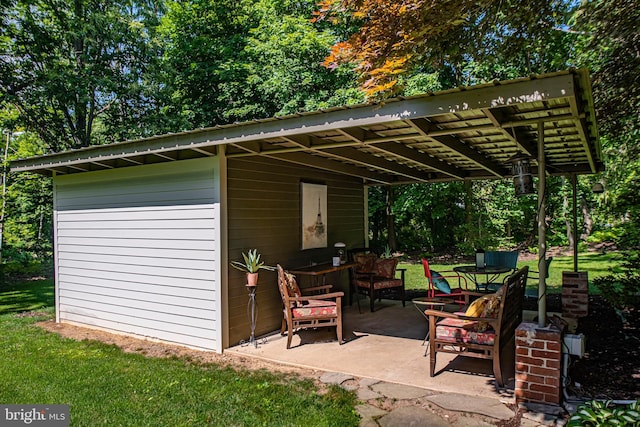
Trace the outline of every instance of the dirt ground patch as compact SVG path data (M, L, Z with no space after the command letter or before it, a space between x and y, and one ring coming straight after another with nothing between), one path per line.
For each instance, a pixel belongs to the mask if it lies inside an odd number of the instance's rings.
M586 317L579 319L576 333L583 333L585 337L585 357L581 358L571 356L568 372L567 390L570 396L586 400L595 399L628 400L640 399L640 318L640 309L630 308L624 311L618 311L601 296L593 296L589 296L589 311ZM547 310L554 312L562 312L561 296L557 294L547 296ZM535 301L529 300L525 303L525 309L536 310Z
M60 323L51 320L37 323L37 325L48 331L58 334L63 337L80 341L85 340L93 340L117 346L127 353L138 353L149 357L166 358L175 357L201 364L216 364L238 369L257 370L265 370L293 374L306 378L316 380L322 373L318 371L278 364L254 358L249 358L233 354L225 353L221 354L210 351L204 351L167 343L141 339L90 328L76 326L70 324Z

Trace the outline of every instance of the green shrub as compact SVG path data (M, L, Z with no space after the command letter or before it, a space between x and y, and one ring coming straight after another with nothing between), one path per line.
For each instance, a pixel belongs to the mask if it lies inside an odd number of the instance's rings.
M599 290L606 300L619 309L624 309L630 307L640 307L640 252L634 251L627 254L621 265L621 273L615 273L610 268L610 274L593 279L593 285Z
M38 262L33 261L25 263L21 262L14 261L10 261L2 266L2 270L3 274L9 277L22 277L35 276L42 275L44 270L42 264Z
M617 405L610 401L591 401L579 406L575 414L571 416L567 425L568 427L597 426L640 426L640 399L628 405Z
M14 248L8 247L2 251L2 262L0 266L3 279L12 278L18 278L38 276L46 276L51 275L53 268L53 261L52 257L39 255L31 251L18 250Z
M587 242L592 243L612 242L618 241L622 233L620 228L611 228L606 228L608 229L594 231L591 235L586 238Z

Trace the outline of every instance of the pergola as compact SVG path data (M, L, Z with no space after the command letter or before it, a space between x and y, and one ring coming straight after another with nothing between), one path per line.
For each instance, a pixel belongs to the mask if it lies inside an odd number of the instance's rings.
M516 154L531 158L531 172L538 177L538 194L544 194L546 175L565 175L573 177L580 174L594 174L604 170L588 71L579 69L459 88L416 96L390 99L380 103L355 105L200 129L56 153L12 162L11 169L18 172L31 171L48 175L84 172L218 155L222 153L228 158L251 156L261 156L361 178L367 185L384 185L506 178L512 175L510 161ZM539 268L543 271L546 240L544 221L539 220ZM540 300L540 323L545 322L545 278L541 275L539 292ZM539 218L545 218L543 198L539 197Z

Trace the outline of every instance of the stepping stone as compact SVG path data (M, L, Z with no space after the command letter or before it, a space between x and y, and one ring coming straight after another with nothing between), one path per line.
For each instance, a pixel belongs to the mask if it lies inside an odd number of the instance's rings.
M418 407L412 406L402 407L393 410L388 414L383 416L377 420L378 424L382 427L411 426L412 427L450 427L451 423L447 420L433 413Z

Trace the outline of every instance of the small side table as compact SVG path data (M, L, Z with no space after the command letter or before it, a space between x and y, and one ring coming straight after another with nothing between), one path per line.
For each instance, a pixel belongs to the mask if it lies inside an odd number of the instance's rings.
M453 303L453 301L451 300L440 298L433 298L423 297L421 298L415 298L411 300L414 306L421 314L427 321L427 333L423 341L422 345L425 345L429 336L429 331L428 316L425 315L424 310L429 309L439 309L443 312L445 305ZM426 357L428 349L428 345L425 350L425 355Z

